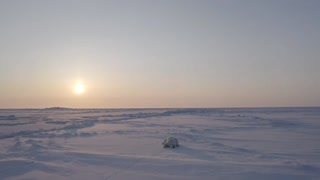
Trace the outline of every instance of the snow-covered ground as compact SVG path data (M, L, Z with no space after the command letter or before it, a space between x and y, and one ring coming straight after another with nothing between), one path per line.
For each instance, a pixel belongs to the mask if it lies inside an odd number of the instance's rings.
M276 179L281 180L297 180L320 179L320 108L268 108L246 109L111 109L64 109L54 108L38 110L0 110L0 179L44 179L48 180L65 179L90 180L151 179L183 179L264 180ZM161 142L170 135L179 139L180 147L174 149L162 148Z

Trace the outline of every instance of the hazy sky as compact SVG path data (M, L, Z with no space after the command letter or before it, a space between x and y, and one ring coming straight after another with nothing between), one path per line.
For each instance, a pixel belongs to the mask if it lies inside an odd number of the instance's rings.
M0 108L32 108L58 106L69 107L110 108L125 107L250 107L273 106L320 106L320 1L316 0L187 0L117 0L111 1L103 0L0 0ZM85 89L85 94L78 95L73 92L73 88L80 79Z

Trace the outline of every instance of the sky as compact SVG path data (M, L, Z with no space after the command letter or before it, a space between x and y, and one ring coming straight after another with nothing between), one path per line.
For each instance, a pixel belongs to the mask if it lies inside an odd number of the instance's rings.
M0 108L25 108L62 107L85 108L153 108L216 107L272 107L295 106L320 106L320 1L315 0L162 0L30 0L0 0ZM81 84L80 94L77 85Z

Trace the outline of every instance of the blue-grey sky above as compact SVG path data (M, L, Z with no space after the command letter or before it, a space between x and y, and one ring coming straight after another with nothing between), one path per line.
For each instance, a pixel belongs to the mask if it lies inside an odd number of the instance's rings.
M320 106L320 1L314 0L207 0L117 0L111 1L85 0L1 0L0 8L0 108L32 108L53 106L102 108L127 107L250 107L273 106ZM83 95L76 95L72 90L79 79L87 89Z

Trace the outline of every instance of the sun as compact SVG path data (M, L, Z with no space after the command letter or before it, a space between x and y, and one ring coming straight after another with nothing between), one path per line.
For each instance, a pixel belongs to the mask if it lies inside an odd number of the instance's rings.
M75 85L74 89L74 93L78 95L82 95L81 94L85 93L85 87L82 82L79 82Z

